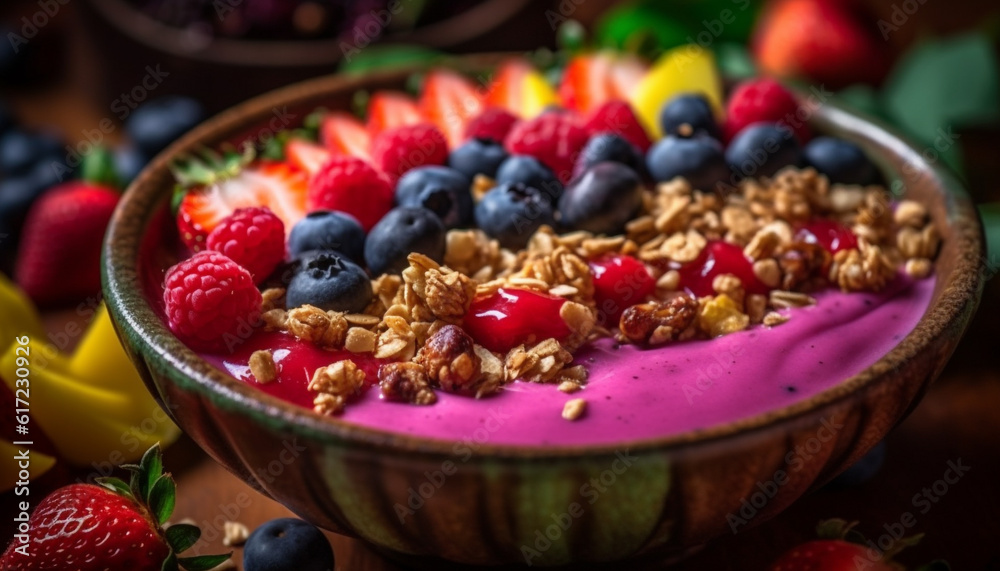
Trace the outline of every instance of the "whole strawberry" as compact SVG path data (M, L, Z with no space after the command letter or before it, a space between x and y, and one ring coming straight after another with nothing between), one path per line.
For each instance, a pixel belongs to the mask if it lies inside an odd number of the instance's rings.
M770 567L770 571L855 571L862 568L871 571L905 571L905 567L894 561L893 557L905 548L916 545L922 538L923 534L910 537L902 537L903 525L898 523L901 533L897 536L882 536L877 540L883 544L883 537L889 537L892 541L887 549L881 550L875 542L865 539L855 528L857 522L849 522L839 519L831 519L819 523L816 530L821 539L810 541L792 548L786 552ZM947 571L950 567L943 561L937 560L921 567L919 571Z
M80 181L71 181L49 191L34 204L28 214L22 234L15 271L16 282L37 304L46 305L72 302L100 292L100 255L104 234L120 195L109 187Z
M163 474L160 449L157 444L145 454L138 466L123 466L133 472L129 485L117 478L98 479L100 485L76 484L60 488L45 498L30 515L28 541L24 543L16 537L0 558L0 569L7 571L95 571L118 570L141 571L202 571L213 568L229 558L230 554L193 557L177 557L179 553L193 545L200 538L200 530L194 525L176 524L164 530L162 526L171 515L175 502L175 486L170 473Z

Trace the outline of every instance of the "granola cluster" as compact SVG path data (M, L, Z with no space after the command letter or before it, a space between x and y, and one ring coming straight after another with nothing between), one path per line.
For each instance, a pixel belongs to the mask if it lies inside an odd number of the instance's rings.
M516 252L504 249L480 230L450 230L443 265L415 252L408 257L409 266L399 275L381 275L372 281L374 299L362 314L347 314L306 306L285 311L283 290L265 290L263 320L269 329L282 330L324 348L367 354L389 362L378 373L378 387L385 399L421 405L434 404L437 390L481 397L498 391L515 379L557 385L562 392L573 393L586 386L587 372L583 365L572 365L574 350L601 336L646 347L725 335L760 324L774 328L790 319L785 310L816 303L809 293L832 285L846 292L880 290L895 277L898 267L917 279L929 275L940 239L924 207L912 201L893 202L883 187L832 186L812 169L787 168L771 179L744 180L737 191L724 196L695 190L680 177L645 194L643 207L620 236L597 236L581 231L560 235L545 225L531 237L526 248ZM460 325L474 298L494 293L501 288L525 289L565 298L560 315L572 332L567 339L539 339L500 354L477 344ZM625 254L642 261L656 283L656 294L624 310L619 327L600 327L588 261L609 254ZM678 266L697 260L713 239L741 246L757 279L771 290L767 296L750 292L735 274L718 275L711 284L715 294L696 298L683 291ZM317 370L308 388L316 392L315 409L324 413L338 413L363 386L366 375L348 359ZM831 219L853 230L858 246L831 254L821 246L797 239L795 229L815 218ZM562 413L569 421L584 415L585 400L573 399ZM261 356L253 371L272 377L274 363Z

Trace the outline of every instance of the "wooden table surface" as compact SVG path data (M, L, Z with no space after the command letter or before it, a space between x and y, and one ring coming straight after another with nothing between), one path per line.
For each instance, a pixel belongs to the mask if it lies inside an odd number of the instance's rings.
M989 282L981 309L947 369L916 410L887 438L888 450L885 466L873 480L853 490L818 490L772 520L732 536L719 538L672 570L762 570L784 550L811 537L817 520L833 517L862 521L861 531L874 540L906 512L915 513L916 523L911 532L927 534L922 543L900 559L913 566L937 558L947 558L957 570L1000 569L1000 474L1000 371L994 359L1000 337L1000 279ZM191 518L202 526L205 536L195 549L205 554L222 550L221 529L224 520L239 520L251 529L269 519L291 515L282 505L260 495L213 462L189 440L183 438L166 451L166 462L178 480L179 495L174 519ZM60 123L71 140L101 119L100 111L76 95L72 78L44 92L21 95L12 99L27 123ZM403 568L384 560L358 540L329 534L337 557L337 571L386 571ZM914 503L914 497L941 479L951 460L969 466L969 471L933 504ZM59 326L67 317L55 313L49 316L50 326ZM241 560L241 551L236 549L236 561ZM11 498L0 497L2 506Z

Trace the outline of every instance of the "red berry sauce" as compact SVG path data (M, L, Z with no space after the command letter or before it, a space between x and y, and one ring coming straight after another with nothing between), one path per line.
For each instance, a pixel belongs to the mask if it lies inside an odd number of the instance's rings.
M641 262L633 257L625 255L609 255L589 262L594 284L598 323L606 326L617 325L624 310L631 306L642 302L655 291L655 282Z
M464 326L466 330L479 344L492 351L503 353L521 344L552 338L562 340L570 334L570 330L560 315L560 309L565 302L563 298L520 289L502 289L492 295L478 298L472 303L465 317Z
M835 221L827 219L815 219L799 228L795 236L795 241L819 245L831 253L835 253L841 250L854 249L858 247L857 238L851 230Z
M712 283L716 276L724 274L732 274L740 279L747 293L765 295L770 289L758 279L754 273L751 259L747 257L740 246L719 240L711 240L694 261L676 267L680 275L680 285L698 297L715 295Z

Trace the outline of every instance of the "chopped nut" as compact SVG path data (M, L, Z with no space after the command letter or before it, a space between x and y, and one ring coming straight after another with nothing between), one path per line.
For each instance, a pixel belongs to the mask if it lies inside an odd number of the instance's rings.
M940 239L935 227L931 224L920 230L910 227L905 227L899 230L897 234L897 246L902 254L906 258L933 258L937 251L939 245Z
M287 328L292 334L301 339L323 347L338 348L342 347L348 327L347 321L342 313L334 312L327 312L317 307L309 305L305 305L288 311Z
M732 274L719 274L713 279L712 286L714 291L719 294L725 295L733 300L738 305L742 305L744 301L745 293L741 280L736 276Z
M473 196L476 201L480 200L486 193L496 185L495 181L491 178L482 174L477 174L474 178L472 183L471 190Z
M769 302L772 307L779 309L785 309L803 307L816 304L816 300L810 296L803 293L791 291L779 290L772 290L769 296Z
M409 324L403 317L387 314L383 322L388 328L378 336L374 353L375 358L406 361L412 359L416 352L416 336Z
M580 248L582 255L588 259L592 259L608 253L620 251L627 239L623 236L615 236L613 237L587 238L582 241Z
M456 323L462 320L471 303L476 291L476 284L468 277L463 274L444 268L428 270L424 277L426 281L424 294L427 305L435 318Z
M237 546L245 543L249 535L249 531L246 525L239 522L231 521L224 521L224 533L223 544L226 546Z
M712 337L716 337L744 330L750 325L750 317L742 311L741 305L727 295L721 294L713 298L706 298L703 303L699 303L699 311L697 321L698 328L705 333Z
M571 297L575 296L579 294L579 290L573 286L565 284L560 284L549 289L548 292L551 296L552 295L559 297Z
M763 319L763 323L765 326L772 327L780 325L787 322L790 318L789 316L779 313L775 311L772 311L766 314Z
M765 227L758 231L744 249L744 254L752 260L758 260L771 257L782 242L781 238L774 228L770 227Z
M474 345L475 354L480 358L481 364L481 379L477 388L476 397L478 398L498 391L506 380L504 363L502 359L487 349L479 345Z
M274 381L277 377L277 369L271 352L264 350L257 350L249 357L249 367L256 380L263 385Z
M522 345L509 351L504 363L507 381L512 381L519 378L531 382L550 382L556 380L563 368L572 361L572 354L565 350L561 344L554 339L548 339L529 348Z
M663 291L669 292L678 291L680 284L680 273L676 270L669 270L656 280L656 288Z
M628 340L636 344L655 345L678 339L682 332L690 326L696 318L698 307L698 301L686 295L679 295L668 301L639 304L628 308L623 312L620 322L622 332Z
M353 326L360 326L365 328L369 328L377 325L380 321L379 317L367 314L348 314L344 316L348 323Z
M315 371L308 385L308 390L320 393L314 398L314 411L323 414L336 414L343 410L349 398L359 393L364 384L365 374L352 360L342 360L325 367L321 367Z
M348 351L354 353L369 353L374 351L377 338L375 333L362 327L352 327L348 329L344 345L344 348Z
M694 231L689 231L685 233L679 232L672 235L663 242L659 249L661 255L673 261L682 263L694 261L700 254L707 243L706 239L700 234Z
M667 195L659 197L662 208L661 212L655 219L654 226L657 231L664 234L671 234L683 231L688 221L690 213L688 208L692 200L690 196L684 195Z
M745 303L746 307L746 311L749 317L751 324L757 324L761 323L765 316L768 300L767 296L755 294L748 295Z
M893 217L896 224L900 226L906 226L919 229L924 227L927 219L927 211L921 204L911 200L904 200L897 205Z
M918 279L922 279L930 275L932 269L932 265L931 261L925 258L913 258L906 261L904 271L911 277Z
M278 331L287 329L288 313L285 309L272 309L265 312L260 316L263 322L266 330L271 331Z
M431 388L426 372L420 364L412 362L402 362L383 365L379 370L380 388L382 395L389 401L403 402L420 405L430 405L437 402L437 396Z
M261 312L267 312L274 309L285 309L285 296L286 290L283 288L267 288L262 293L262 303Z
M577 399L571 399L565 403L562 413L562 417L567 420L572 421L579 419L586 412L587 401L578 397Z
M896 276L896 268L881 251L878 247L870 245L859 239L859 249L841 250L834 255L834 263L830 270L832 278L843 291L878 291L890 280Z
M780 285L782 277L782 273L777 261L772 258L756 260L753 265L753 270L756 277L765 285L771 288L775 288Z
M574 348L584 342L588 337L592 331L596 323L596 318L593 310L585 305L567 300L560 308L560 317L570 329L571 333L569 337L564 343L566 346Z
M583 387L575 381L567 380L562 382L558 385L557 389L562 392L567 393L573 393L578 391Z
M780 286L788 290L796 289L814 279L826 276L830 261L830 256L829 252L817 244L797 242L783 246L778 258L778 264L782 274Z
M429 379L438 386L449 392L470 392L480 377L481 361L474 349L474 343L471 337L460 327L453 325L446 325L431 336L417 354L415 361L423 366Z
M863 203L865 199L866 193L863 188L856 186L848 186L836 185L831 191L829 197L830 201L830 205L834 212L839 214L853 211L859 208Z

